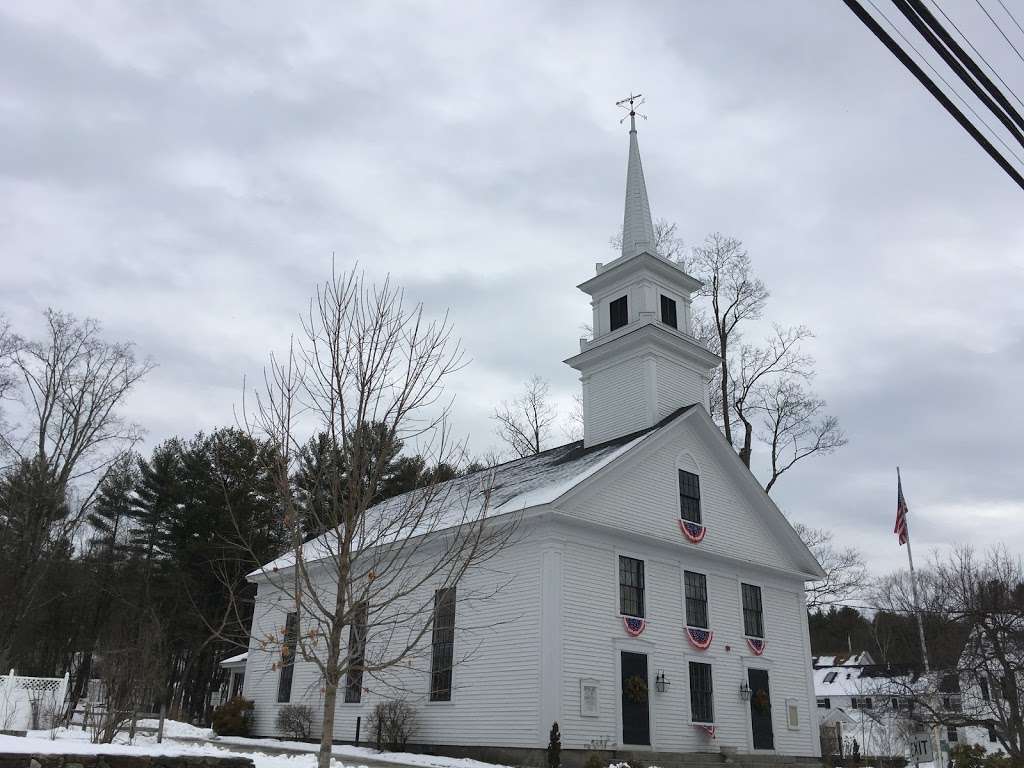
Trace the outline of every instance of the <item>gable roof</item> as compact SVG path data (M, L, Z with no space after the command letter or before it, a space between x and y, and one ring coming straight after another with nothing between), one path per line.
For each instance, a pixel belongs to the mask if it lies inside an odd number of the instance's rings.
M712 429L710 440L721 451L723 444L733 464L733 474L740 477L748 496L761 506L768 528L781 538L804 573L812 578L824 575L820 566L774 503L727 443L704 409L692 404L678 409L651 427L594 446L584 447L583 441L577 441L533 455L480 470L439 484L434 495L447 509L439 510L441 519L427 530L418 533L433 533L474 518L481 511L484 500L483 485L490 477L490 516L499 516L553 503L641 445L681 420L696 414L693 422ZM303 558L307 563L331 557L330 540L326 534L303 543ZM423 489L408 492L382 502L367 510L367 517L385 516L389 508L399 508ZM250 578L292 566L294 553L286 553L249 574Z

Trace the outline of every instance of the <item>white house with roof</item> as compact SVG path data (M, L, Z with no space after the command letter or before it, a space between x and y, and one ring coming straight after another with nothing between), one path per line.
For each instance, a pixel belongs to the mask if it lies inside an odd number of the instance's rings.
M820 749L803 583L823 576L818 563L709 417L707 386L717 359L692 336L690 304L700 282L657 253L635 127L631 120L622 253L578 286L592 299L594 333L566 363L579 372L583 391L584 439L494 469L492 515L517 514L520 535L483 567L468 570L456 590L489 589L499 574L509 585L470 612L438 595L433 623L451 631L435 632L428 653L397 674L405 698L417 708L420 727L413 740L426 751L496 756L521 763L540 760L553 721L560 723L564 760L572 762L594 747L642 755L645 762L665 753L731 752L749 760L758 755L815 760ZM259 588L242 690L254 703L257 734L274 736L276 712L290 701L321 707L315 666L262 650L258 638L294 630L287 603L260 570L250 576ZM350 741L386 693L358 686L336 706L336 739ZM451 481L455 493L480 485L472 475ZM460 644L474 644L474 653L453 668Z

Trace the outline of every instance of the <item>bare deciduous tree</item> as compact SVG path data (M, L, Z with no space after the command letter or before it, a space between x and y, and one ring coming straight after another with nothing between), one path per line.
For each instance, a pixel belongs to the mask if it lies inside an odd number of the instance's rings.
M557 410L550 398L550 388L547 381L536 375L524 384L523 392L511 402L506 401L494 410L492 418L496 423L496 434L518 459L539 453L546 447L553 425L557 418Z
M679 236L676 223L660 218L653 223L654 233L654 248L657 254L686 267L686 248L683 239ZM616 234L609 238L609 243L613 249L621 251L622 245L622 232L621 228Z
M446 483L430 484L375 505L385 466L368 433L388 441L413 441L431 465L458 464L462 448L450 440L443 384L463 363L448 320L427 321L421 306L407 307L402 291L389 281L374 286L356 271L334 276L320 287L303 322L303 332L284 359L272 358L249 425L270 440L278 456L273 472L283 510L295 538L290 553L261 571L258 578L279 595L298 620L289 635L286 622L256 639L263 650L276 654L284 666L300 660L314 665L322 692L323 712L318 766L328 768L339 689L357 695L372 683L399 688L423 656L432 632L448 632L449 626L434 627L435 605L488 599L494 592L467 589L462 580L468 569L492 556L506 543L514 527L509 518L490 518L491 472L483 471ZM321 435L340 460L320 463L323 476L311 480L319 490L316 500L297 500L293 480L300 451L310 433ZM305 544L300 540L300 512L324 533Z
M131 344L104 341L99 323L90 319L80 321L70 315L50 310L46 311L47 335L40 342L4 333L3 364L13 378L13 390L21 408L17 415L20 424L0 433L0 450L13 461L5 468L6 508L0 512L0 539L6 539L11 549L0 558L0 592L7 596L0 611L0 666L4 666L18 626L33 604L41 575L35 566L51 547L69 541L91 506L106 470L139 439L139 428L121 418L118 410L131 390L152 368L152 362L137 360ZM68 503L73 488L80 495L75 504Z
M838 547L834 542L833 532L824 529L810 527L796 522L793 527L826 572L825 578L816 582L810 582L805 591L808 610L822 609L842 602L856 596L868 586L868 574L862 552L855 547Z
M813 455L830 453L846 444L847 440L835 416L824 413L825 401L816 397L795 377L781 375L761 391L758 409L761 414L761 439L769 448L771 463L771 475L764 488L769 494L779 478L799 461Z
M718 380L721 410L720 415L723 431L728 442L733 445L732 425L731 378L728 364L733 342L738 335L740 325L745 321L760 318L769 293L764 283L753 275L749 255L739 240L713 232L702 245L694 249L691 265L693 273L704 282L700 293L709 303L711 329L717 343L714 350L721 358Z
M921 582L919 592L922 609L932 619L948 626L961 625L969 631L956 665L909 681L893 680L890 692L912 700L913 718L918 727L973 727L987 730L1005 751L1012 765L1024 764L1024 712L1021 705L1021 689L1024 684L1024 567L1019 557L1010 554L1005 548L997 547L979 557L971 547L962 546L944 555L934 554ZM907 576L885 579L877 596L886 606L912 605Z

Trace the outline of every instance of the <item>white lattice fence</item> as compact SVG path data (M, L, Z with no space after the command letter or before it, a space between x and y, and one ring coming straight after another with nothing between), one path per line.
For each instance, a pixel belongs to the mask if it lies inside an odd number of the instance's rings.
M56 724L61 716L68 686L68 674L61 678L48 678L17 676L12 669L10 674L0 679L0 729L11 729L20 730L48 728Z

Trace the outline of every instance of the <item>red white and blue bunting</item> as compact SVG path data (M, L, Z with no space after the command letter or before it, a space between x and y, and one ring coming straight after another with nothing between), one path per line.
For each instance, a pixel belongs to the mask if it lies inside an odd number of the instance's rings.
M623 621L626 632L631 636L635 637L641 634L646 627L646 619L624 616Z
M699 724L695 723L694 726L699 729L703 731L712 739L716 739L716 726L713 724Z
M756 638L747 638L746 640L750 649L755 655L759 656L763 654L765 649L765 643L764 639Z
M695 544L700 543L704 538L706 534L706 527L702 525L680 519L679 524L680 530L689 541Z
M687 638L691 645L700 650L706 650L711 644L713 637L713 632L707 629L687 627L686 630Z

